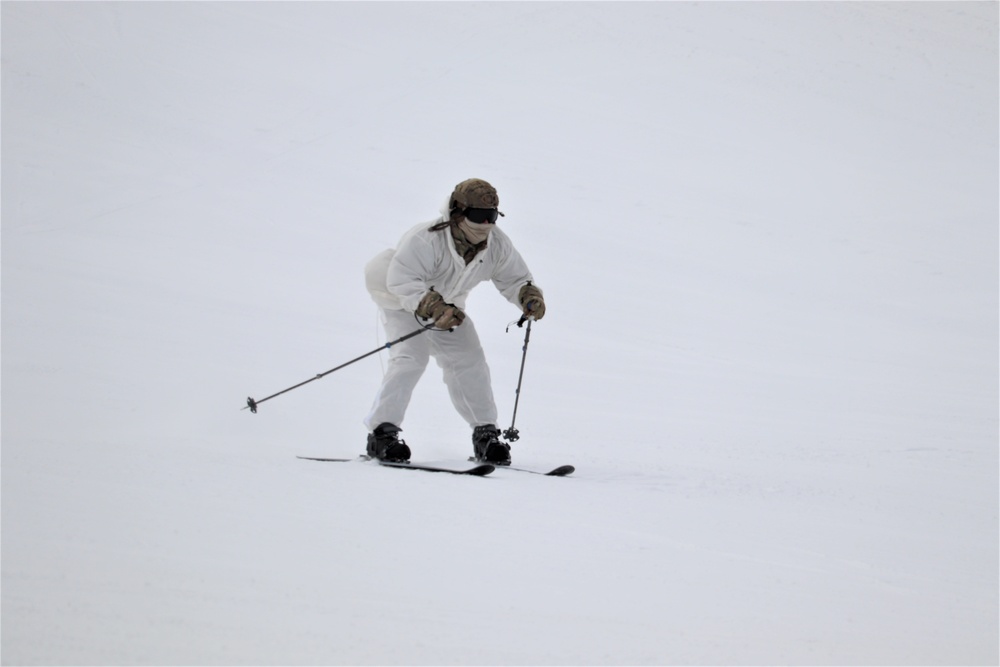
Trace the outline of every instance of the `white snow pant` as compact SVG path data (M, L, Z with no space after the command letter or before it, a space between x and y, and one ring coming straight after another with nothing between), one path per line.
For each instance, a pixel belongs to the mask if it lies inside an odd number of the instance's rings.
M492 389L490 373L478 335L471 318L467 317L463 323L452 331L428 331L389 348L388 368L371 410L364 422L370 431L385 422L401 427L413 391L432 355L443 371L443 377L454 407L471 427L497 423L497 410ZM393 341L417 329L421 325L409 311L381 309L382 317L388 341Z

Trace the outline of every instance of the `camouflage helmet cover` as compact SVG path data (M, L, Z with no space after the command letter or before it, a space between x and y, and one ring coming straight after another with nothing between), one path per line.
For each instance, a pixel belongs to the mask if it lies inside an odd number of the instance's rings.
M476 178L472 178L459 183L455 188L451 196L450 206L451 210L470 208L498 208L499 200L496 190L491 184L484 180Z

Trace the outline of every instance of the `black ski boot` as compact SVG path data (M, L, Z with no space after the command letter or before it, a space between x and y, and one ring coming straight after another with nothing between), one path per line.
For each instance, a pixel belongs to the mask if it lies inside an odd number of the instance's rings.
M477 461L492 463L498 465L511 465L510 446L499 439L500 431L493 425L484 425L475 428L472 437L474 448L475 457Z
M383 423L378 426L368 435L366 452L369 456L381 460L399 462L407 462L410 458L410 450L404 441L399 439L397 435L401 429L390 423Z

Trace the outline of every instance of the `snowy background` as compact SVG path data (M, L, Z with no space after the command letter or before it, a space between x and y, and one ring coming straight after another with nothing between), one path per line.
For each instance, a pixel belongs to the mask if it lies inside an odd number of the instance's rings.
M32 3L4 1L2 17L2 652L4 664L234 664L998 664L998 3ZM508 231L546 291L549 315L532 330L513 455L521 464L576 464L576 476L558 480L504 471L479 479L300 461L294 455L354 456L364 447L364 417L383 372L376 356L263 405L256 416L240 407L382 345L375 308L363 288L362 266L416 222L431 219L455 183L471 176L497 185ZM403 429L417 459L464 459L472 449L434 365L420 386ZM489 357L504 428L511 414L524 331L504 328L519 314L486 283L469 300Z

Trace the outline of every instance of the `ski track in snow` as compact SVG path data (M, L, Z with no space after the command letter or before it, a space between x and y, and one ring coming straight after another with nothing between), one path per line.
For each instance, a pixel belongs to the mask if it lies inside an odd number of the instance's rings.
M2 12L2 382L3 664L998 664L998 4L970 3L6 3ZM249 411L240 407L384 344L361 274L365 262L435 210L452 185L473 175L497 185L509 232L546 292L548 315L532 330L512 455L519 465L576 465L573 477L553 478L502 471L476 478L297 460L295 455L352 457L364 449L363 419L380 379L379 361L368 359ZM402 426L417 460L466 460L472 445L431 365ZM503 421L511 414L524 333L505 326L519 315L485 283L468 301L490 361Z

